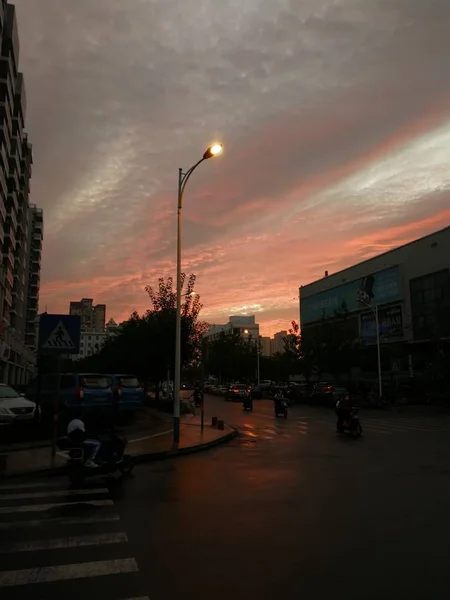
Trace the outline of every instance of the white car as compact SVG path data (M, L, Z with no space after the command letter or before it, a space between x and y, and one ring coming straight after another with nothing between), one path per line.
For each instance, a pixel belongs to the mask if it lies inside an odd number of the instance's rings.
M2 425L23 422L29 422L34 420L36 416L37 404L25 398L10 386L5 384L0 384L0 424Z

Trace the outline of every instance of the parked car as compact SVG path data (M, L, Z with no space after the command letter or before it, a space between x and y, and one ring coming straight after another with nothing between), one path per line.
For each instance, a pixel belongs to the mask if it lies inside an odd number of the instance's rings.
M36 403L25 398L23 394L18 393L13 387L5 384L0 384L0 425L11 425L38 420L39 412Z
M145 400L145 393L137 378L133 375L123 374L113 374L111 375L113 390L113 396L120 411L132 411L140 409L144 406Z
M93 409L113 407L113 383L111 375L92 373L62 373L60 377L60 409L71 409L83 406L86 411ZM43 419L47 420L52 418L57 390L57 374L44 374L41 378L39 394L39 401ZM33 401L37 401L38 389L38 382L36 379L30 386L27 394Z
M232 384L228 389L225 395L225 400L236 401L243 401L244 399L248 399L251 395L251 389L248 385L242 384Z

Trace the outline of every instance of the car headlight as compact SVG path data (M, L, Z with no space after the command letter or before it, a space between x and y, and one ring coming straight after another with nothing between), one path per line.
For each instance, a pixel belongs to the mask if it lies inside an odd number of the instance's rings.
M2 407L0 407L0 414L10 414L8 410L6 408Z

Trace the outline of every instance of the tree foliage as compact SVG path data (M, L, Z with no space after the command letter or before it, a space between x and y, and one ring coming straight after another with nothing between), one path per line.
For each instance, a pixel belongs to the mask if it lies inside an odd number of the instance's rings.
M176 308L176 293L173 278L159 278L157 287L147 286L145 290L149 296L150 308L142 315L134 311L126 322L122 324L119 332L109 338L98 354L93 355L81 361L76 365L78 370L98 371L110 373L130 372L143 379L158 382L166 378L169 369L173 374L175 350ZM198 361L201 349L201 341L207 326L199 318L202 305L199 295L194 293L196 277L191 274L187 279L183 273L182 277L183 295L181 325L181 357L183 366L188 366Z
M221 382L244 381L249 381L255 379L256 363L257 359L255 342L249 340L243 339L239 333L229 332L221 332L216 339L209 342L208 347L207 371L209 375L213 375L219 378Z

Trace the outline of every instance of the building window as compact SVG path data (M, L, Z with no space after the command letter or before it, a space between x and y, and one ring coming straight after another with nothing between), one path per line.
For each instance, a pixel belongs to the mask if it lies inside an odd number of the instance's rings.
M450 269L445 269L440 271L410 280L410 291L413 333L415 340L439 339L440 338L450 336Z

